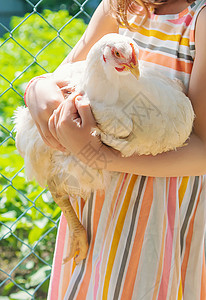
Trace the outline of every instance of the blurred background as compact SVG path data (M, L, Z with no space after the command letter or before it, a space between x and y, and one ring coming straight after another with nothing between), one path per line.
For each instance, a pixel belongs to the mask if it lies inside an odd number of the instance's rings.
M41 188L34 182L27 182L24 171L23 160L17 152L15 145L15 135L12 120L13 113L17 106L24 105L23 96L28 81L35 76L48 72L53 72L66 56L79 39L85 30L92 14L99 3L99 0L39 0L0 0L0 300L21 300L28 299L45 300L47 295L58 224L60 216L60 210L53 201L48 191Z

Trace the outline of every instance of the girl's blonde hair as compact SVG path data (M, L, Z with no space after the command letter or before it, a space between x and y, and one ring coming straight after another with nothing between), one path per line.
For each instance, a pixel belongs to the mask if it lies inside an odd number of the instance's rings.
M159 6L164 4L169 1L167 0L110 0L110 6L112 10L115 14L117 20L120 25L127 28L131 31L135 31L135 28L131 25L129 24L128 19L128 13L141 16L141 21L142 19L140 26L145 22L148 17L150 12ZM188 3L194 2L194 0L187 0Z

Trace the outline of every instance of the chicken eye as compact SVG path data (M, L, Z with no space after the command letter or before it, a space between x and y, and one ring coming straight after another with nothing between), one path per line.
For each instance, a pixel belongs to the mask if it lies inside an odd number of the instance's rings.
M114 52L114 53L117 58L120 58L120 53L117 51Z

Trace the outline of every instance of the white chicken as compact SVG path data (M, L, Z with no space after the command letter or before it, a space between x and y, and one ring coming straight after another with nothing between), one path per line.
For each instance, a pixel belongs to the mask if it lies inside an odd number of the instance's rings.
M95 131L104 143L120 151L123 156L129 156L135 153L140 154L150 154L155 155L162 152L174 149L183 145L190 135L194 118L194 113L189 99L185 96L179 83L153 71L139 70L138 61L138 47L131 38L115 34L108 34L98 41L91 49L85 61L71 64L66 64L59 68L51 75L61 80L66 80L80 92L84 92L83 98L89 99L92 111L97 123ZM26 173L29 179L35 178L41 186L48 186L54 200L62 210L67 220L70 233L70 252L68 257L65 261L72 258L78 250L78 254L75 258L76 263L85 258L88 250L87 236L84 228L78 219L69 200L69 196L81 196L87 199L93 190L100 189L105 189L110 175L115 177L115 174L100 170L91 168L85 165L71 154L66 154L49 148L42 140L28 109L20 107L15 113L16 145L20 154L24 157Z

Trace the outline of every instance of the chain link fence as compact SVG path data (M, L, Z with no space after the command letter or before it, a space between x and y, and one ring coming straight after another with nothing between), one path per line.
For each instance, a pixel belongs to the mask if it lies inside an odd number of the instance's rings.
M12 17L10 29L0 16L0 26L2 34L0 38L0 63L1 67L0 82L0 212L0 299L39 299L46 299L50 275L58 223L60 216L60 210L53 201L48 191L42 189L34 182L27 182L24 174L23 159L18 155L15 145L15 135L12 122L12 116L16 107L23 104L23 96L26 84L33 77L48 72L52 72L65 57L83 33L97 3L91 0L80 2L76 0L65 1L43 0L20 0L27 12L23 17ZM56 11L44 10L44 3L49 8L49 2ZM7 1L0 0L2 8ZM73 12L69 16L68 10ZM58 2L62 2L60 8Z

